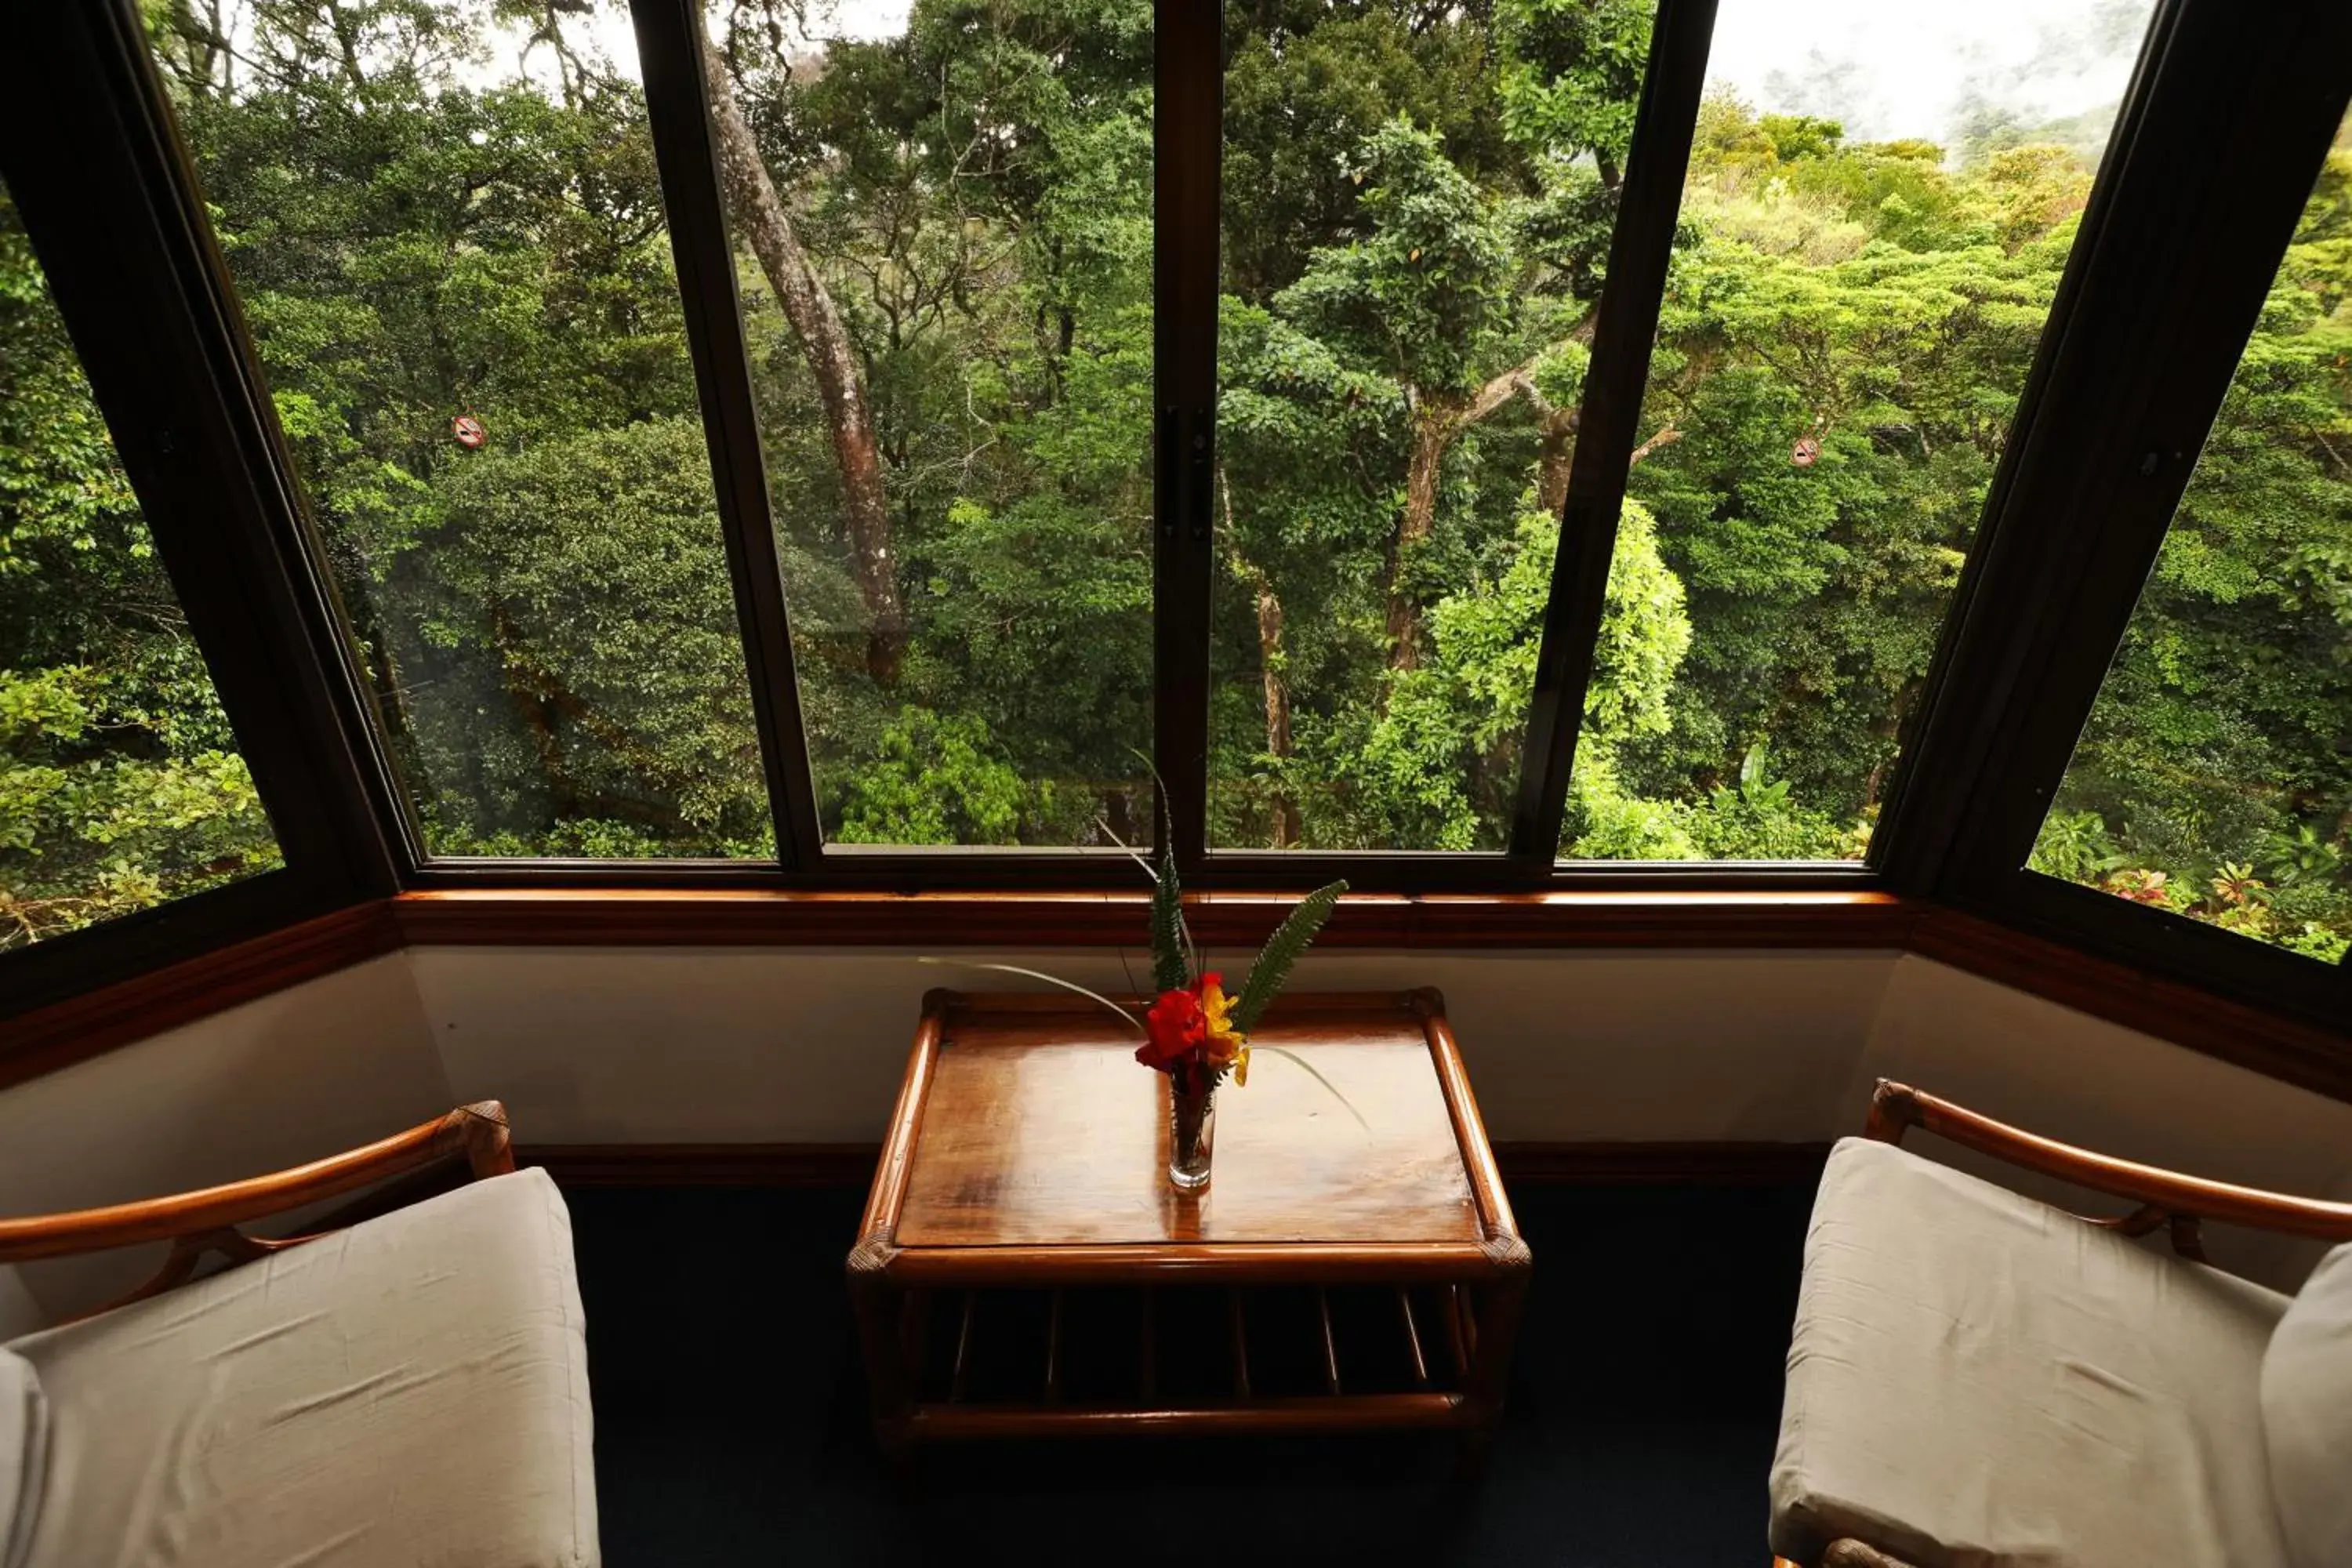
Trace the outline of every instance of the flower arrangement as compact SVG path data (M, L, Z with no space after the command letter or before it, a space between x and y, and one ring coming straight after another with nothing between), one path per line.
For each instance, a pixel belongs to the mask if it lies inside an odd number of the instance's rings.
M1155 998L1139 1026L1145 1037L1135 1052L1137 1061L1169 1076L1171 1094L1171 1183L1181 1190L1196 1190L1208 1183L1215 1089L1229 1074L1238 1088L1248 1083L1251 1033L1348 886L1337 880L1307 895L1294 906L1258 953L1237 994L1227 994L1221 971L1204 969L1186 927L1172 851L1156 873L1138 857L1154 880L1150 924Z
M1348 884L1343 880L1332 882L1302 898L1264 945L1236 994L1225 992L1222 972L1202 969L1185 924L1172 853L1154 875L1151 925L1154 1000L1140 1026L1146 1037L1136 1052L1138 1062L1168 1074L1178 1093L1211 1089L1230 1071L1237 1085L1246 1085L1251 1032L1322 926Z
M1248 1037L1233 1021L1234 1000L1224 994L1221 972L1204 972L1192 987L1167 990L1152 1004L1145 1017L1146 1040L1135 1052L1139 1063L1170 1074L1172 1084L1187 1085L1203 1075L1213 1079L1230 1069L1237 1085L1246 1085L1249 1052Z
M1141 1018L1106 996L1051 974L1004 964L979 965L1040 979L1090 998L1122 1017L1144 1037L1134 1053L1137 1061L1169 1077L1171 1105L1170 1181L1181 1191L1196 1191L1208 1184L1215 1089L1230 1075L1237 1088L1247 1085L1254 1028L1348 888L1340 879L1308 893L1294 906L1257 954L1237 993L1227 993L1222 971L1204 969L1186 925L1172 849L1165 854L1158 869L1133 849L1129 851L1153 882L1150 929L1154 998ZM1360 1114L1305 1059L1278 1047L1267 1047L1318 1079L1360 1122Z

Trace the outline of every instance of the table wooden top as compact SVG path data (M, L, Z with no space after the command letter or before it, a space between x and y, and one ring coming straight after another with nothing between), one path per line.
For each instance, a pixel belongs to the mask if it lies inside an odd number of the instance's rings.
M933 994L868 1211L866 1232L888 1249L1051 1248L1185 1251L1264 1246L1472 1252L1513 1228L1456 1049L1434 992L1285 997L1260 1024L1249 1084L1220 1088L1211 1187L1200 1194L1180 1194L1168 1184L1168 1079L1133 1061L1134 1034L1099 1008L1076 998ZM1296 1053L1347 1097L1354 1114L1297 1062L1267 1047Z

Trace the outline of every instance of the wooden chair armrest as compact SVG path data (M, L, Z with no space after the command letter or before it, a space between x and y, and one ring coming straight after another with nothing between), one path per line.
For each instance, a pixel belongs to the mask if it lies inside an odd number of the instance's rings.
M2352 1205L2300 1197L2203 1179L2091 1152L2023 1131L1901 1084L1880 1079L1874 1095L1864 1135L1896 1144L1909 1127L1917 1126L1954 1142L2029 1170L2142 1205L2140 1214L2107 1223L2138 1235L2171 1220L2176 1246L2193 1258L2195 1219L2208 1219L2331 1242L2352 1241Z
M1912 1568L1907 1563L1857 1540L1846 1539L1832 1542L1823 1554L1822 1568Z
M257 1253L273 1246L240 1236L233 1227L372 1185L379 1181L458 1156L466 1157L476 1179L514 1170L506 1111L498 1100L486 1100L455 1110L435 1120L372 1144L288 1170L194 1192L115 1205L53 1215L0 1220L0 1264L36 1260L153 1242L207 1238L236 1256L239 1243ZM190 1271L204 1247L199 1245L186 1259Z
M1820 1568L1912 1568L1911 1564L1879 1551L1864 1542L1852 1539L1843 1539L1831 1542L1822 1556ZM1801 1564L1785 1558L1775 1556L1772 1568L1804 1568Z

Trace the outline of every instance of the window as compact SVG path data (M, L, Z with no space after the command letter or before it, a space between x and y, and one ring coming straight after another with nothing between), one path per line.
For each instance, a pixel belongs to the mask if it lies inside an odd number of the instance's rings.
M1578 749L1560 853L1572 858L1855 860L1863 856L2027 377L2151 8L2145 0L1968 5L1722 0L1708 70Z
M1214 465L1182 484L1208 550L1205 846L1213 850L1505 851L1538 859L1529 795L1566 788L1563 859L1858 861L1869 838L2147 18L2137 0L1962 8L1726 0L1717 22L1570 776L1520 777L1570 473L1616 457L1579 451L1588 379L1631 388L1634 356L1596 366L1591 346L1653 51L1655 0L1511 0L1439 10L1401 0L1223 8L1220 222L1155 233L1155 162L1198 152L1158 144L1153 6L905 0L797 11L709 5L645 20L668 48L701 58L710 174L655 142L625 6L488 14L455 0L391 6L271 0L219 26L162 12L153 35L397 761L434 855L763 856L775 852L766 779L809 792L793 863L855 847L1102 847L1151 837L1155 680L1197 681L1154 647L1155 449L1177 384L1215 369ZM720 520L664 210L663 172L717 185L734 296L698 346L743 371L758 436L715 437L767 493ZM727 565L728 528L773 546L781 597L793 665L791 701L751 690ZM1154 263L1162 242L1217 266L1216 331ZM785 713L761 753L760 700Z
M1153 28L1149 5L955 6L882 4L812 13L809 37L779 36L747 9L715 15L707 72L820 831L832 844L1090 847L1151 839L1153 419Z
M245 6L150 8L152 36L349 622L357 654L429 851L437 855L767 856L774 847L753 711L627 11L568 5L533 14L448 0L394 5L289 0Z
M2231 384L2032 854L2032 868L2331 963L2352 943L2352 859L2346 840L2352 810L2352 121L2346 123L2320 176Z
M98 408L11 199L0 186L0 952L272 869L281 863L278 843Z
M2020 869L2079 734L2035 867L2325 958L2347 943L2343 469L2341 149L2283 270L2275 252L2352 84L2352 16L2315 7L2252 35L2204 3L1658 0L1300 0L1209 7L1154 0L863 0L807 7L593 0L544 8L444 0L239 0L43 13L0 64L0 144L99 383L122 418L150 381L157 428L205 420L182 467L123 449L273 805L173 817L187 887L288 859L289 871L207 908L324 908L361 889L604 880L755 887L1134 887L1120 845L1166 835L1189 886L1276 887L1336 874L1382 894L1622 886L1938 895L2315 1010L2307 963ZM109 745L151 765L236 755L179 634L173 701L113 709L68 739L12 718L12 801ZM113 668L97 625L40 610L8 626L12 713L26 670ZM12 897L68 858L34 804L10 820ZM2271 273L2277 284L2159 560L2158 541ZM36 135L47 120L79 126L89 210ZM119 475L77 492L143 563ZM0 595L49 593L17 521ZM20 394L5 413L20 447L72 434ZM116 570L88 551L41 573Z
M1402 1L1227 8L1219 420L1213 569L1210 843L1221 848L1499 849L1506 847L1590 334L1650 44L1651 0L1564 5L1525 0L1440 10Z

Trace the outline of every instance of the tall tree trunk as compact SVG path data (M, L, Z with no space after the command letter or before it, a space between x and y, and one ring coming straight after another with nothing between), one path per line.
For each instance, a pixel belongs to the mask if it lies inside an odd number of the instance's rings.
M1464 422L1461 405L1428 397L1414 409L1404 503L1389 567L1386 632L1389 643L1389 668L1401 672L1417 668L1420 661L1421 612L1406 584L1412 555L1433 531L1443 460Z
M1283 609L1268 574L1241 555L1236 545L1234 563L1251 584L1255 596L1261 658L1267 753L1280 764L1293 755L1290 700L1286 675ZM1286 788L1277 785L1270 801L1272 848L1293 847L1300 837L1301 826L1297 805ZM1229 542L1237 542L1231 486L1221 464L1215 474L1223 511L1224 537Z
M1263 572L1252 567L1262 666L1267 752L1280 763L1292 756L1291 708L1285 673L1283 608L1269 579ZM1298 841L1301 827L1297 806L1285 788L1277 787L1271 800L1272 848L1292 847Z
M1444 458L1460 435L1523 393L1535 397L1532 374L1537 360L1526 363L1502 372L1471 395L1421 395L1413 397L1405 501L1388 556L1387 623L1390 670L1401 672L1419 667L1422 623L1420 606L1405 587L1412 553L1433 530Z
M1537 483L1537 505L1546 514L1558 519L1565 504L1576 450L1579 410L1556 408L1541 405ZM1682 438L1682 431L1670 422L1631 452L1627 467L1631 468L1662 447Z
M736 230L748 240L801 343L824 407L842 489L856 577L867 616L866 669L884 686L896 683L908 639L906 618L896 580L890 521L882 463L855 347L835 304L801 243L735 97L725 59L706 37L703 45L721 172Z
M1548 408L1541 416L1537 483L1538 508L1546 515L1557 518L1564 506L1575 452L1579 410Z

